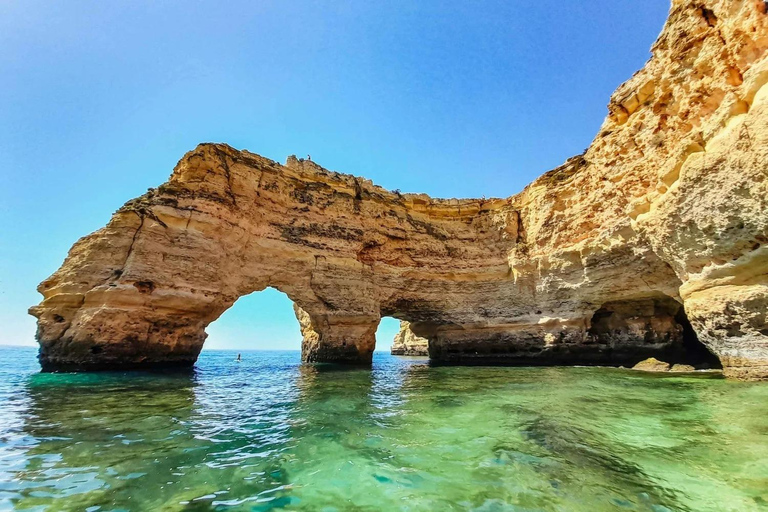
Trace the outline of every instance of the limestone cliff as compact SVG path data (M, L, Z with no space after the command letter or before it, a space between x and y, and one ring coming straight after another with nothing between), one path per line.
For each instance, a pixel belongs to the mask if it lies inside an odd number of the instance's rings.
M409 322L400 320L400 328L393 340L393 344L391 348L391 354L396 355L419 356L424 356L428 355L428 339L415 335L411 329Z
M104 228L76 242L62 267L38 287L45 300L30 311L37 317L41 365L46 369L193 364L205 338L205 327L243 295L271 286L285 292L296 304L305 338L305 360L369 362L381 315L408 321L414 333L428 339L430 357L447 361L490 360L524 364L577 363L633 364L649 356L680 363L699 340L720 359L727 375L748 378L768 377L768 126L768 19L765 2L752 0L675 1L647 65L612 95L606 120L589 148L508 199L437 200L423 195L390 193L366 180L326 170L312 162L289 158L285 165L221 144L202 144L181 159L167 183L124 205Z

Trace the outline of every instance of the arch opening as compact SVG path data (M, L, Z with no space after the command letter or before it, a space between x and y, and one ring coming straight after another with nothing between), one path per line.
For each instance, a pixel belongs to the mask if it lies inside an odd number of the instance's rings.
M302 334L294 310L294 302L287 294L272 287L268 287L263 290L250 293L240 297L215 320L206 327L207 337L202 350L236 350L240 351L257 350L301 350Z
M376 343L375 352L385 352L395 354L394 349L394 345L401 327L401 321L393 317L381 317L376 333Z

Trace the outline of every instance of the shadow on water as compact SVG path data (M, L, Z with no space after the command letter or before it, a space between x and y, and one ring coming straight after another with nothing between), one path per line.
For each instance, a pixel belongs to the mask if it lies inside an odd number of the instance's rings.
M210 510L216 500L226 494L231 480L248 482L248 497L285 484L278 455L287 442L287 410L295 400L289 374L281 370L286 366L282 362L236 366L215 357L209 365L190 372L34 374L26 378L21 387L18 433L3 439L3 451L23 464L9 472L19 484L3 489L0 498L20 509L55 504L55 510L81 510L97 506L129 510ZM251 399L261 389L269 399ZM251 458L258 459L259 463L249 464ZM143 487L149 492L136 492Z
M207 355L194 371L45 374L31 374L21 385L18 435L5 443L4 451L24 464L8 472L18 484L0 490L0 497L18 508L45 507L56 501L56 510L83 510L89 507L132 510L269 510L313 505L297 497L296 489L308 480L306 469L310 464L336 492L327 489L322 493L344 502L345 486L355 478L349 459L372 460L390 455L371 442L371 431L385 429L391 424L391 410L398 402L402 370L379 364L374 369L302 364L290 353L249 356L236 365L231 354ZM341 461L338 467L325 466Z
M23 420L20 435L12 439L4 448L27 462L14 473L14 478L22 483L10 499L17 508L30 508L49 503L55 498L59 510L81 510L89 506L132 507L141 497L134 497L136 485L135 480L172 472L174 468L191 461L188 454L176 452L174 448L179 439L189 437L184 426L193 414L195 388L198 384L193 373L153 374L138 373L116 374L37 374L29 377L23 389L25 409L18 412ZM146 460L150 446L152 460Z

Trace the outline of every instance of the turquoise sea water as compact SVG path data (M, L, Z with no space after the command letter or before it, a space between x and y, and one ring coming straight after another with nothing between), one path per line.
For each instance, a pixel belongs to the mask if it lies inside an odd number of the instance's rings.
M557 368L430 367L425 361L377 354L372 369L345 370L300 364L298 352L246 352L237 364L234 352L204 352L194 372L185 374L114 373L88 374L39 374L34 349L2 348L0 352L0 509L62 511L241 511L295 510L308 511L451 510L500 511L737 511L768 510L768 383L739 383L703 376L652 375L617 369Z

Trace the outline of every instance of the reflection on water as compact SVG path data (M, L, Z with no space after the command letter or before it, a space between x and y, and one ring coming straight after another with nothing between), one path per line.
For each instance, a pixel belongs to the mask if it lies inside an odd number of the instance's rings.
M431 367L423 362L376 354L373 370L302 365L294 352L251 352L238 364L230 352L204 352L195 372L170 374L38 374L33 350L0 348L0 509L37 510L182 510L308 510L647 511L768 510L768 384L734 382L697 376L655 376L614 369L584 368L529 368Z

